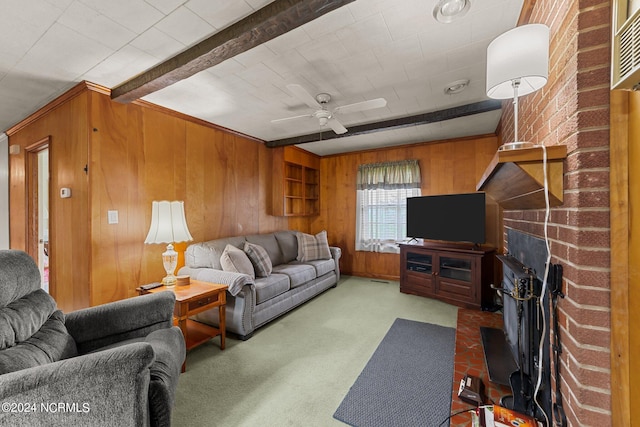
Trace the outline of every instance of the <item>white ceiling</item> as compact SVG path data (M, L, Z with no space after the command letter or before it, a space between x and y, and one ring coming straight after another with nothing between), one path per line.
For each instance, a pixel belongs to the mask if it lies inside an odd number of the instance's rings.
M145 100L266 141L321 132L317 119L305 118L272 124L271 120L310 113L311 109L289 92L285 85L292 83L300 84L313 95L322 92L330 93L332 107L383 97L389 102L384 108L339 116L340 121L347 127L435 111L485 100L485 50L493 38L516 25L524 0L473 0L468 14L448 25L435 22L432 11L438 0L356 0L313 21L185 80L146 96ZM0 131L9 128L82 80L112 88L263 7L270 0L0 0ZM302 148L321 155L494 132L500 116L497 111L425 125L303 144ZM445 95L444 87L458 79L470 79L469 87L459 95Z

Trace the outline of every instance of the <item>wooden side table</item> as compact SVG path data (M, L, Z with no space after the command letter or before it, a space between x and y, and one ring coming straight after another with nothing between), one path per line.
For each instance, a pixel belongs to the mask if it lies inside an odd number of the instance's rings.
M176 296L176 301L174 311L174 320L180 328L185 338L186 349L189 350L215 337L220 335L220 347L223 351L225 347L225 331L226 295L227 285L216 284L195 280L191 280L189 285L169 287L162 286L149 290L137 288L139 295L167 291L173 291ZM216 307L219 311L219 328L191 320L188 317ZM186 360L182 367L182 373L186 368Z

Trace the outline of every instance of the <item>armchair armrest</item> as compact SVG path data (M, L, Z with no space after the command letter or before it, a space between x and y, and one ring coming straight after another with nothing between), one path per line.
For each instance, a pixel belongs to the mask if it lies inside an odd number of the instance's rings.
M65 324L70 335L75 339L80 355L108 345L128 339L145 337L151 332L158 329L170 328L173 324L173 315L175 304L175 294L171 292L159 292L105 304L72 312L65 315Z
M80 425L103 426L139 426L148 424L148 402L149 370L154 358L154 351L149 343L135 343L128 345L1 375L0 380L0 400L5 405L0 413L0 425L36 425L59 426ZM15 405L15 411L11 411L11 405Z

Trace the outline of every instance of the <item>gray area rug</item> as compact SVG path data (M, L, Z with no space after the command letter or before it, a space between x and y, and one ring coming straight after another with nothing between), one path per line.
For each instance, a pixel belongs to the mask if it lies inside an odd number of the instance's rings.
M334 418L352 426L363 427L387 427L438 426L450 415L455 345L455 329L431 324L397 318L334 414Z

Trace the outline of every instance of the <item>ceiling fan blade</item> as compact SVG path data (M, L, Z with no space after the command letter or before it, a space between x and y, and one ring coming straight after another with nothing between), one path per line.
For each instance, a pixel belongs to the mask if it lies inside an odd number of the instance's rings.
M375 99L342 106L335 108L334 112L336 113L347 114L362 111L385 107L387 103L386 99L382 98Z
M333 131L337 134L343 134L347 132L347 130L339 121L334 118L330 118L327 123L329 127L331 127Z
M284 118L279 119L271 120L271 123L274 123L286 121L295 119L304 118L310 118L314 116L311 114L304 114L306 115L301 115Z
M322 105L316 101L316 99L300 85L296 84L289 84L285 87L293 94L307 105L314 109L318 109L322 108Z

